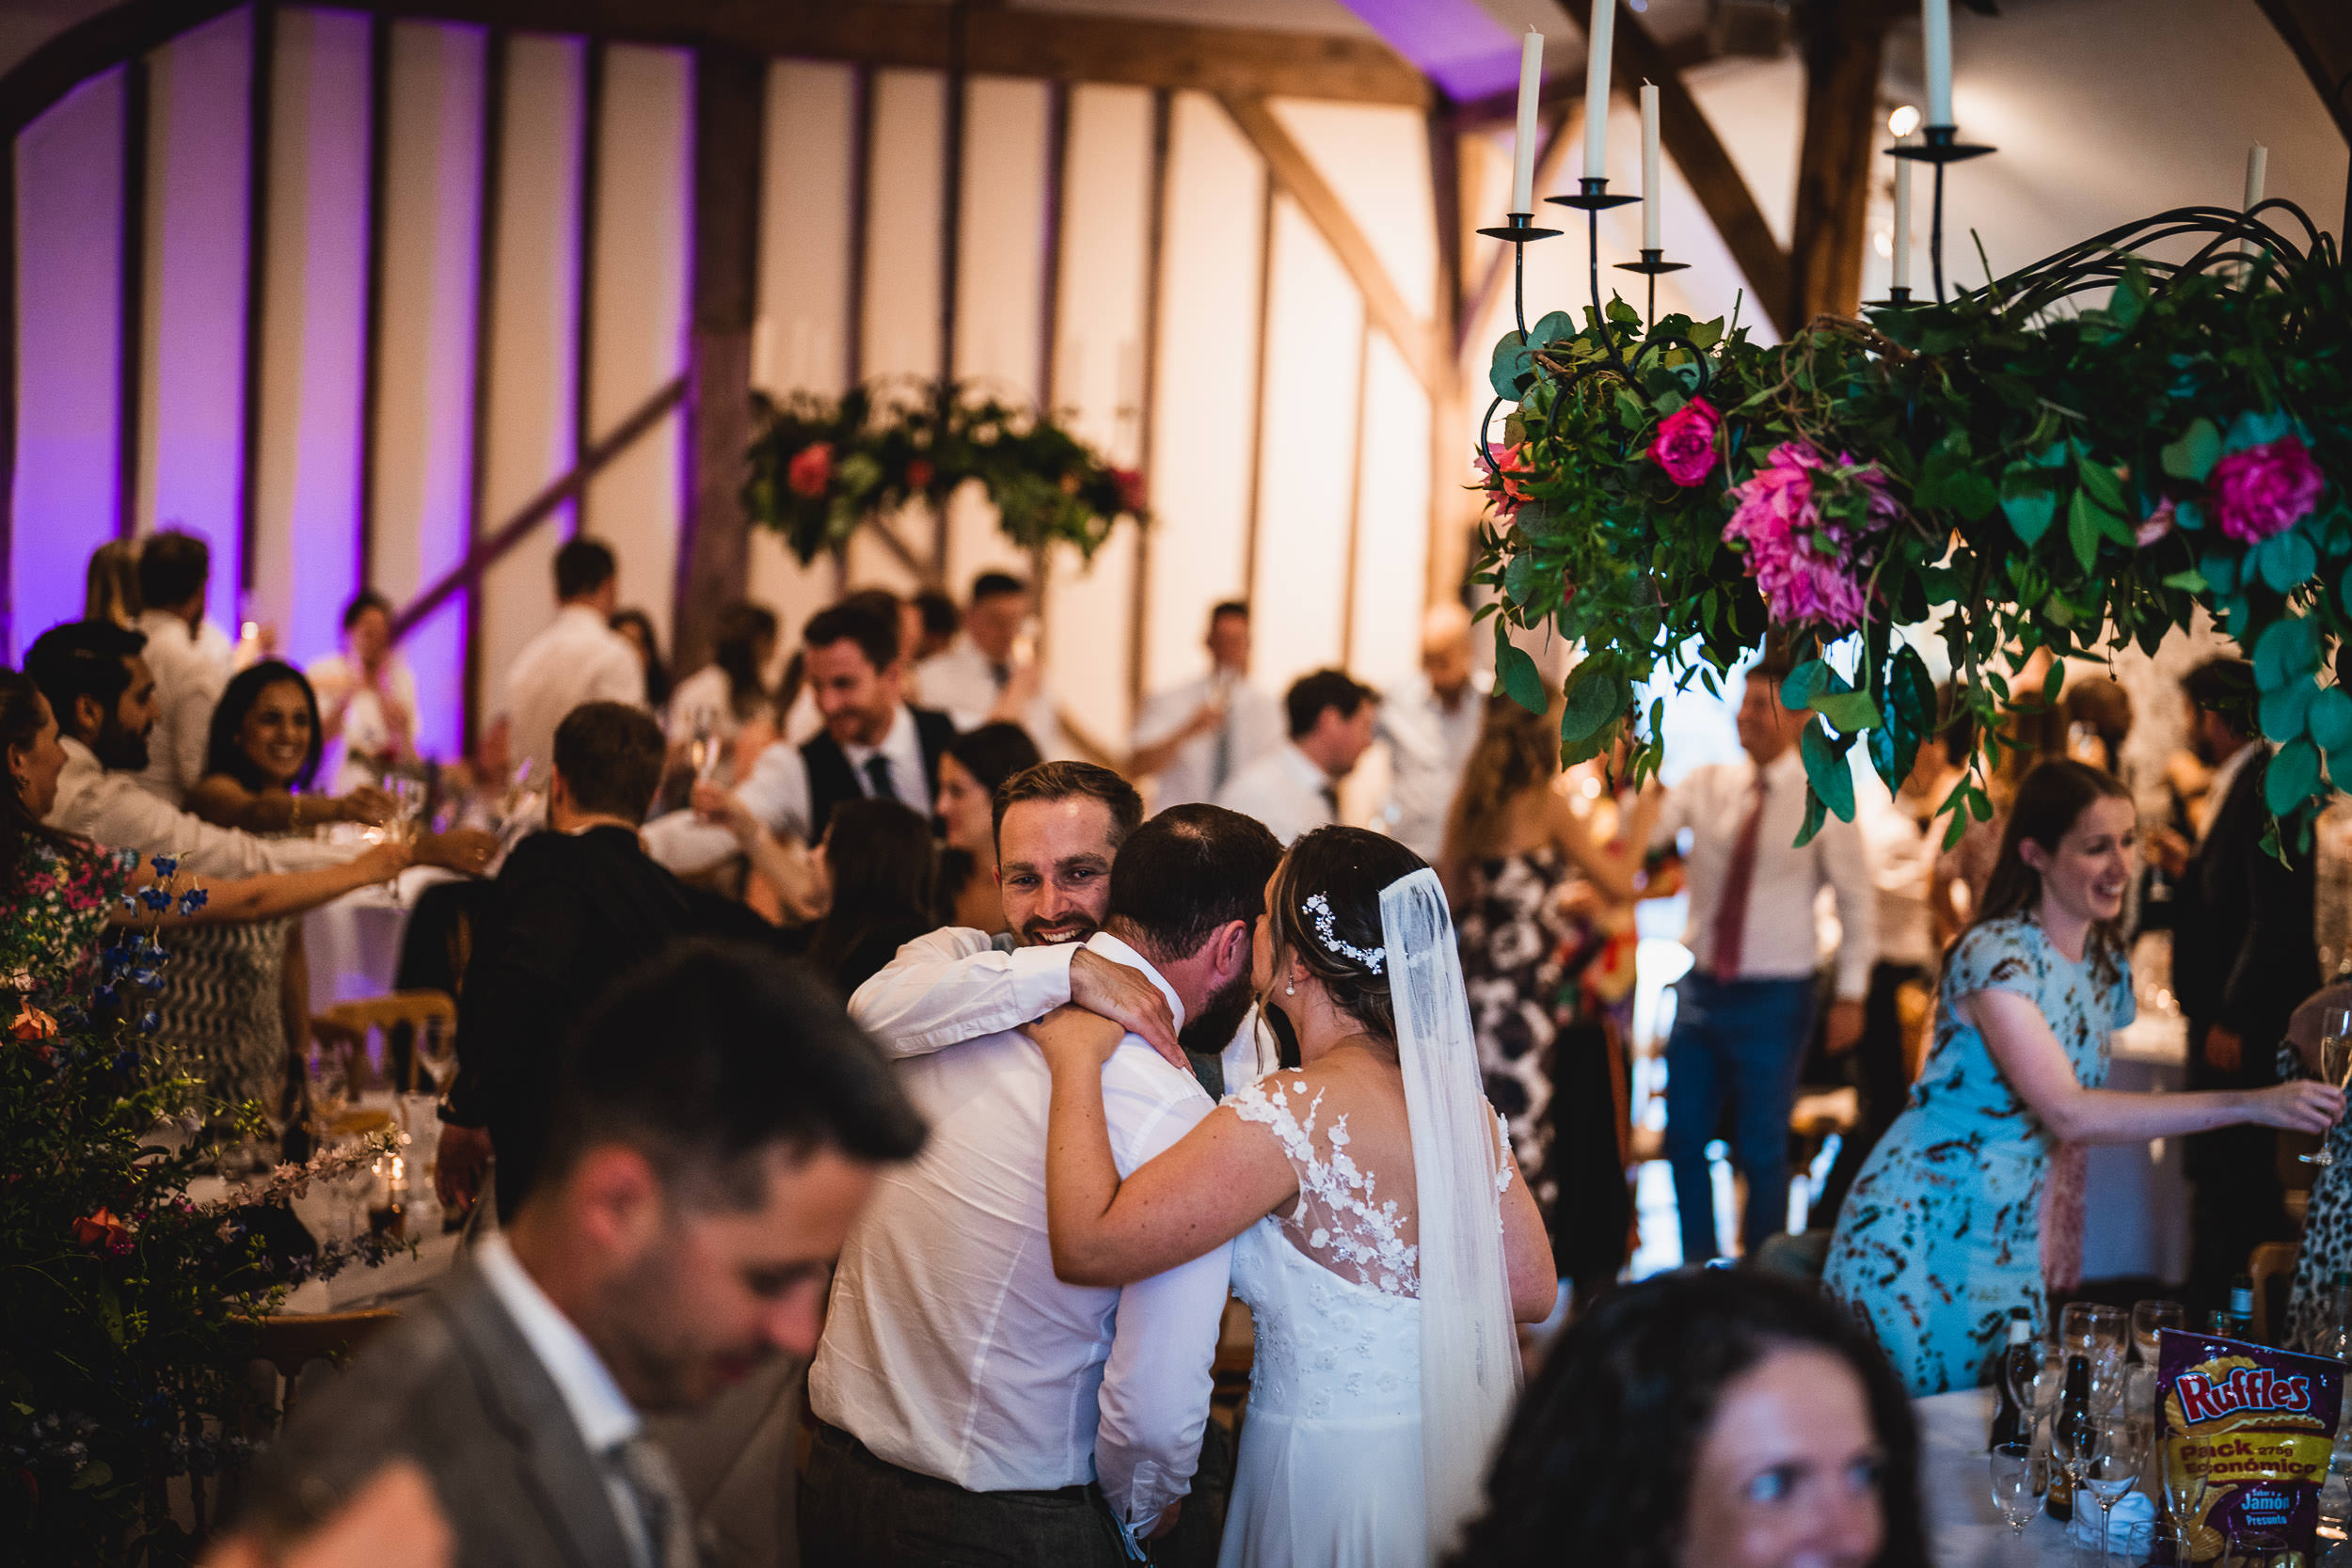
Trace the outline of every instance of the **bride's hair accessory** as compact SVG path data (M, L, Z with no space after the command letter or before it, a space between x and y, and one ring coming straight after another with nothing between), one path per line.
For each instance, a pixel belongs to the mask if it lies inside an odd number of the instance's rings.
M1335 917L1327 897L1321 892L1308 895L1301 905L1302 911L1313 917L1316 937L1326 948L1336 955L1354 960L1376 975L1383 973L1386 952L1384 947L1359 948L1339 938L1335 928Z

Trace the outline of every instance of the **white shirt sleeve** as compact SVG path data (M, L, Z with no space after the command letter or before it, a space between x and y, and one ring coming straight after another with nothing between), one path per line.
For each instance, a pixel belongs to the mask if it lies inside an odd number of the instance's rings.
M1878 950L1876 889L1859 827L1832 818L1824 822L1815 840L1822 879L1832 887L1842 934L1836 962L1837 1000L1850 1001L1866 998Z
M962 1041L1016 1028L1071 1000L1070 968L1077 944L1020 948L1009 953L994 951L986 933L972 928L945 927L904 944L888 965L866 981L849 1002L849 1016L895 1059L928 1054Z
M336 845L306 838L272 839L216 826L176 809L137 785L128 774L116 774L99 784L87 819L56 823L68 831L82 833L108 848L135 848L144 855L176 855L186 871L231 879L342 864L366 848L365 844Z
M1689 824L1691 799L1696 781L1686 779L1683 784L1668 791L1650 836L1649 848L1661 849L1673 847L1679 833Z
M806 761L794 744L777 744L765 747L756 757L751 776L738 786L737 794L751 813L778 835L806 839L811 807Z
M1095 1455L1098 1484L1131 1539L1148 1531L1166 1508L1189 1494L1210 1403L1214 1357L1230 1285L1231 1242L1200 1258L1121 1290L1100 1391ZM1120 1164L1121 1177L1175 1143L1212 1109L1203 1094L1162 1117ZM1129 1036L1120 1051L1150 1051L1137 1037ZM1120 1092L1106 1082L1106 1096Z
M633 652L624 641L607 650L599 659L593 678L581 701L613 701L643 708L649 706L644 667Z

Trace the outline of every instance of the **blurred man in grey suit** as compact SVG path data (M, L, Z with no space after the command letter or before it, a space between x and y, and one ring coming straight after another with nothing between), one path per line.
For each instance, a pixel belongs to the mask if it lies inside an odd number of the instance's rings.
M580 1029L561 1067L553 1128L540 1176L512 1222L312 1402L261 1467L242 1526L268 1547L320 1520L389 1459L411 1458L429 1477L456 1544L457 1564L528 1568L692 1568L701 1556L688 1495L644 1429L645 1415L699 1408L780 1354L804 1362L815 1347L831 1265L882 1166L917 1153L925 1129L883 1060L821 984L795 966L755 948L698 942L682 945L611 995Z

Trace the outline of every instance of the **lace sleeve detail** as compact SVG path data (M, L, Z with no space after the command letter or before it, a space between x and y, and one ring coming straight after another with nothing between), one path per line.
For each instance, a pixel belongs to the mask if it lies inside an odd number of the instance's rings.
M1498 1134L1498 1166L1495 1180L1498 1196L1507 1192L1512 1182L1517 1167L1510 1140L1507 1120L1499 1111L1494 1113ZM1498 1208L1498 1222L1500 1226L1500 1212Z
M1338 1114L1316 1136L1325 1095L1319 1087L1311 1094L1298 1069L1275 1072L1228 1096L1223 1103L1244 1120L1265 1126L1279 1141L1297 1176L1301 1196L1295 1217L1281 1222L1305 1251L1327 1267L1390 1295L1415 1295L1418 1289L1418 1245L1402 1241L1403 1219L1396 1200L1375 1201L1376 1177L1359 1166L1348 1151L1347 1116Z

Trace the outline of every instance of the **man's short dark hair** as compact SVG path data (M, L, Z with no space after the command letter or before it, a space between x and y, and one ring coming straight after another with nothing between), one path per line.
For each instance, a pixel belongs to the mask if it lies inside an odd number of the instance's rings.
M617 576L617 563L612 549L595 539L578 537L566 542L556 553L553 567L558 600L566 602L596 592Z
M74 700L85 695L95 699L105 715L113 715L132 678L126 660L141 653L148 640L143 633L122 627L109 619L63 623L43 633L27 650L23 670L46 698L62 729L72 734Z
M927 636L952 638L960 626L960 613L951 596L940 590L924 590L914 596L914 602L918 611L922 627Z
M1109 810L1113 824L1111 847L1116 853L1142 821L1142 801L1134 785L1116 772L1103 767L1077 761L1041 762L1011 775L997 786L993 797L993 827L994 837L1001 840L1001 826L1009 806L1024 801L1047 801L1076 798L1090 798L1101 801Z
M204 590L209 578L210 551L204 540L183 531L168 530L152 534L140 547L136 574L143 601L150 609L172 609L186 603Z
M766 1199L762 1157L771 1148L830 1149L859 1162L898 1162L919 1153L927 1130L882 1053L847 1017L839 997L811 969L758 945L698 939L680 942L609 991L591 1008L563 1056L546 1159L533 1190L544 1191L598 1145L625 1143L644 1156L675 1195L699 1207L755 1208Z
M887 609L874 603L871 594L854 594L820 611L807 622L803 640L811 651L844 641L853 641L878 672L886 670L898 659L900 650L900 630L896 595L887 595Z
M1019 578L1002 571L988 571L979 574L975 579L971 593L971 603L976 606L982 601L990 598L1010 595L1026 595L1029 591L1026 585Z
M1290 737L1295 741L1312 733L1324 710L1336 709L1343 719L1353 719L1366 702L1378 700L1375 692L1340 669L1322 669L1300 677L1288 689L1285 698Z
M620 816L631 822L643 822L659 786L665 763L666 744L661 729L645 711L626 704L599 700L576 705L558 725L553 738L553 768L562 776L572 802L583 812Z
M1169 807L1137 828L1123 843L1113 863L1105 924L1116 920L1143 955L1156 963L1176 962L1197 951L1216 930L1233 920L1253 924L1263 911L1264 886L1281 859L1282 847L1263 823L1239 813L1202 802Z
M2197 708L2217 715L2245 732L2249 713L2255 703L2257 688L2252 665L2241 657L2223 657L2210 659L2190 670L2181 682L2185 695Z
M394 607L386 595L374 589L364 589L349 600L342 613L341 624L343 630L348 631L370 610L378 610L385 614L388 620L395 618Z
M1238 616L1246 621L1250 618L1250 607L1247 600L1228 600L1219 602L1213 607L1208 620L1212 628L1218 620L1227 616Z

